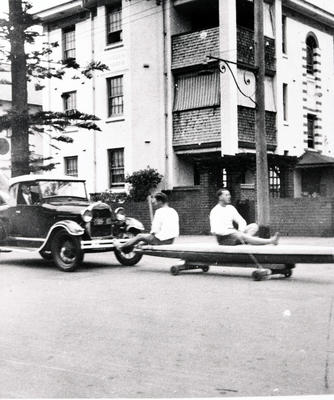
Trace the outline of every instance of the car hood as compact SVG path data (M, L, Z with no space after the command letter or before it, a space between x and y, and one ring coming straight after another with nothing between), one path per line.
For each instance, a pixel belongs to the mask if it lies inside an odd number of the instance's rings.
M76 203L66 204L62 203L58 204L54 203L51 204L47 203L42 204L42 207L49 210L52 210L60 214L73 215L73 214L80 215L82 211L83 211L89 207L89 202L85 203L81 202L80 203Z

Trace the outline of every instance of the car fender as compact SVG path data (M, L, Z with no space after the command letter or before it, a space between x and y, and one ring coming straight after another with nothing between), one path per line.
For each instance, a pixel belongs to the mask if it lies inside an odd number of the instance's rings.
M126 220L126 231L131 231L129 230L134 229L140 231L144 231L144 226L141 222L136 219L131 217L127 217Z
M43 245L39 250L43 250L47 245L52 234L54 232L57 230L62 229L66 230L70 235L77 236L81 236L83 235L85 230L76 222L71 220L63 220L54 224L50 229Z

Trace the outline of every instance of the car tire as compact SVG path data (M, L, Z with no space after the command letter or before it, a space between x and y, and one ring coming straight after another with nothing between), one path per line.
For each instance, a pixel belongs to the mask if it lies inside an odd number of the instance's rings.
M139 253L137 253L133 251L129 253L124 253L121 251L115 248L114 253L116 258L122 265L127 266L133 266L137 264L141 259L143 255ZM127 232L122 235L122 238L130 239L131 238L135 236L136 236L136 234L132 232Z
M62 230L55 233L52 239L51 246L51 252L54 262L59 269L64 272L72 272L80 265L83 260L84 253L81 249L80 239L78 237L71 235L65 231Z

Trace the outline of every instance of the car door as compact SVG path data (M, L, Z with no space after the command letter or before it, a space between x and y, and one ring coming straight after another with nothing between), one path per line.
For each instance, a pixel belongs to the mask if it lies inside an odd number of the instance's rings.
M50 227L53 223L54 219L54 211L40 203L30 205L24 204L17 204L9 209L10 218L11 222L10 235L14 240L18 240L20 244L24 244L30 247L39 247L43 242L46 237Z

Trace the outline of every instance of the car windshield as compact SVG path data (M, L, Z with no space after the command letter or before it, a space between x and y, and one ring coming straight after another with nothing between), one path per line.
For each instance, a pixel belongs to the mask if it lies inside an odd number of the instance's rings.
M82 199L87 200L87 196L84 182L72 181L64 181L58 180L56 181L40 181L40 189L41 195L43 199L59 197L73 197Z

